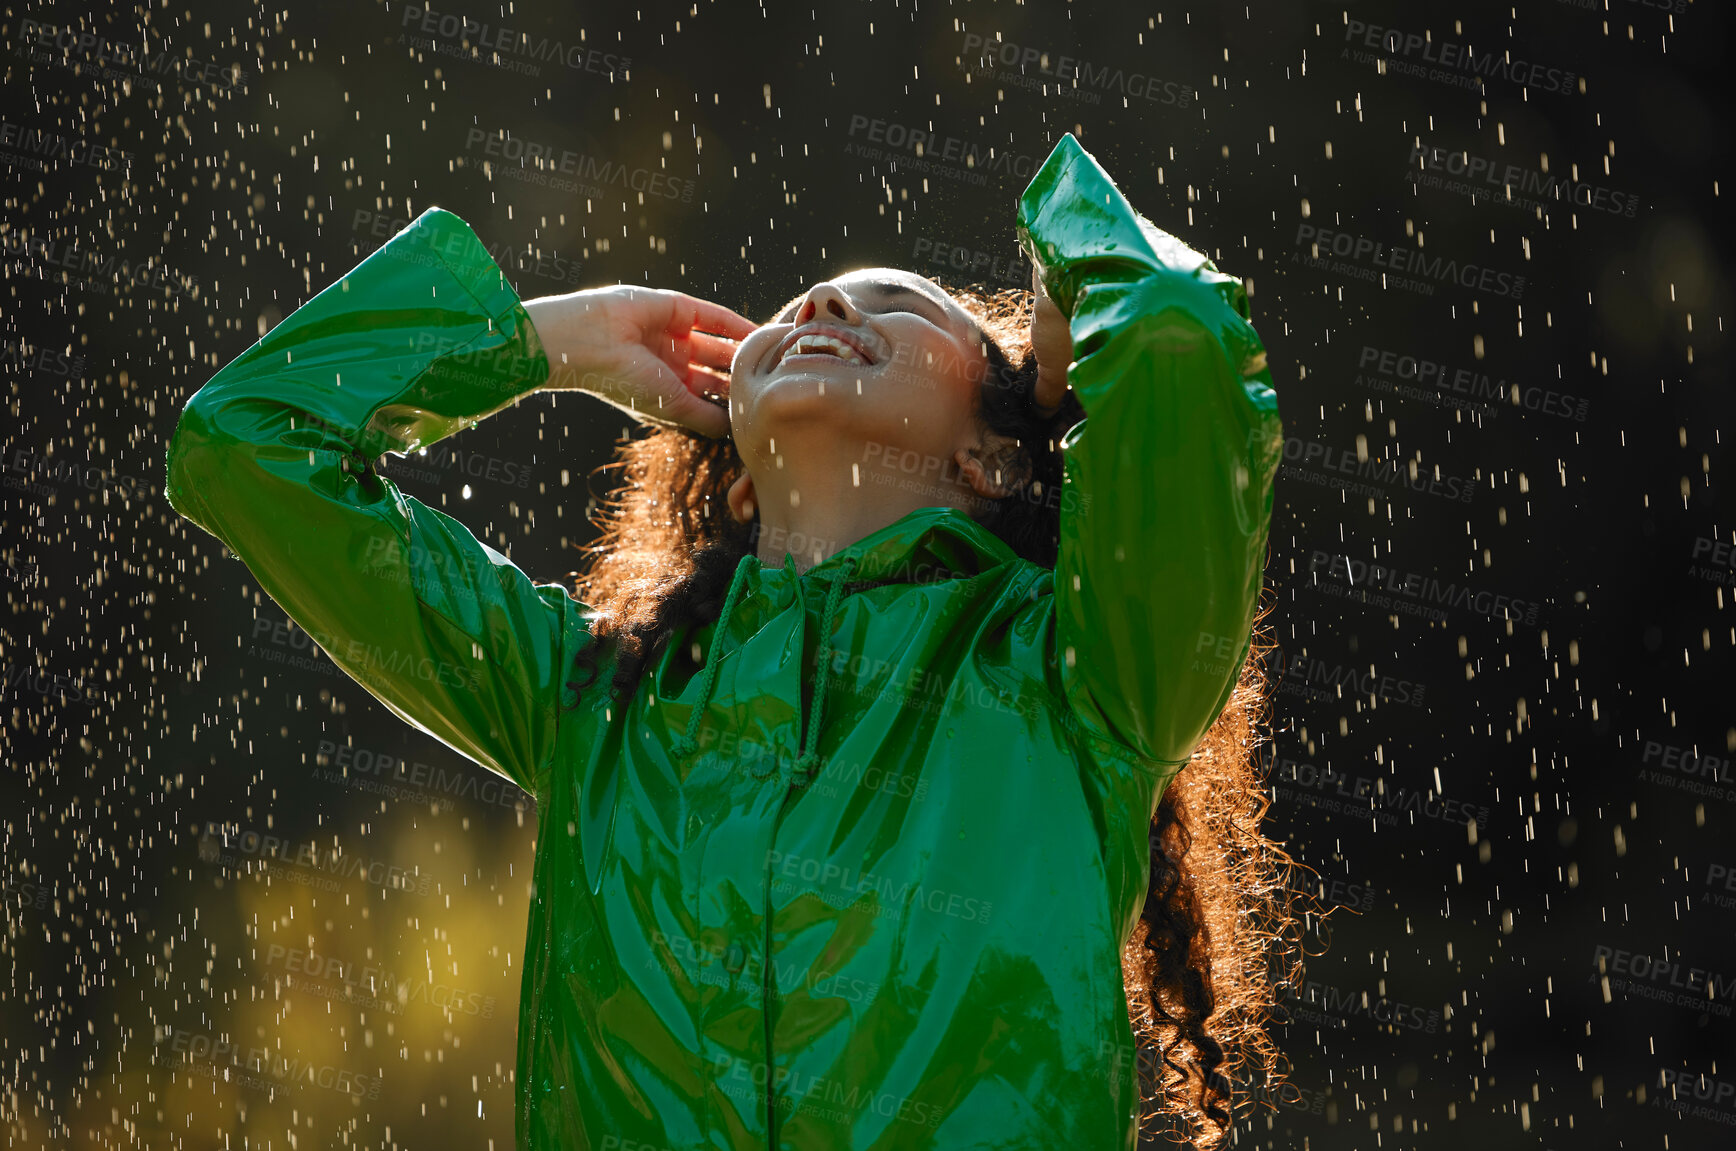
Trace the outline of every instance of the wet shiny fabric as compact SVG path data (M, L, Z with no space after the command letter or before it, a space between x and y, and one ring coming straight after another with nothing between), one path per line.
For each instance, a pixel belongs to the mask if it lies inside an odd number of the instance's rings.
M1061 556L1054 572L1029 563L957 510L921 508L805 571L742 559L720 618L672 641L625 705L607 701L608 656L591 690L568 689L590 616L557 585L538 585L450 517L402 493L373 469L380 452L424 448L537 389L548 364L519 299L468 226L433 209L239 356L188 402L168 451L168 492L176 509L224 541L331 657L397 715L534 793L538 802L536 864L518 1037L518 1143L532 1148L1132 1148L1137 1074L1119 958L1146 895L1148 821L1164 787L1225 703L1243 659L1261 578L1280 437L1274 392L1239 282L1134 213L1099 165L1068 135L1019 201L1018 233L1071 322L1077 360L1069 376L1089 416L1067 436Z

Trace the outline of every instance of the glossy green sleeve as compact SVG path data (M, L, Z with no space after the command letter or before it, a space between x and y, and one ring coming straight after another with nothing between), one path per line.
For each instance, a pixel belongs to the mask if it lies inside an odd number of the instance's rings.
M167 494L173 508L222 541L244 561L264 589L338 664L397 715L535 794L553 752L565 661L586 633L582 608L555 585L539 586L454 519L402 493L373 466L382 452L406 452L434 443L533 391L547 378L548 362L518 297L471 229L453 213L431 208L346 275L310 300L222 370L186 403L169 445Z
M1185 762L1229 698L1247 654L1261 583L1282 434L1262 344L1249 322L1243 283L1135 213L1098 163L1067 134L1034 178L1019 204L1019 235L1051 295L1070 320L1075 360L1068 377L1088 416L1063 439L1066 474L1055 585L1057 653L1069 702L1086 727L1143 756L1170 765Z

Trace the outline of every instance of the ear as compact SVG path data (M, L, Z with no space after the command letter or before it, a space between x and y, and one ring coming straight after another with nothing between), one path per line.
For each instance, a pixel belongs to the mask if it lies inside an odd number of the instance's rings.
M732 517L738 522L745 524L752 522L757 508L757 502L753 480L751 474L744 470L742 474L730 487L727 494L727 500Z
M995 500L1002 499L1012 494L1016 477L1008 472L1006 462L1014 458L1015 440L997 433L989 433L978 447L959 447L953 457L961 476L981 498Z

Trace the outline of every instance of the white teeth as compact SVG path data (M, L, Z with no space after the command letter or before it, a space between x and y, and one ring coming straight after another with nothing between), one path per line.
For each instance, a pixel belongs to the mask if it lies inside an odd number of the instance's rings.
M816 333L808 333L798 338L785 353L785 356L807 353L812 354L832 354L849 364L860 364L864 362L861 356L848 344L834 337Z

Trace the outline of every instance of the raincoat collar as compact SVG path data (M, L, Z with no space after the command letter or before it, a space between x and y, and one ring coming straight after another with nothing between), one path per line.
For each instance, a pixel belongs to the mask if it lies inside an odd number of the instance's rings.
M787 552L779 575L786 575L798 601L802 597L801 582L810 576L827 584L815 685L796 770L797 779L806 782L818 767L817 746L831 664L831 640L835 619L845 586L855 580L880 584L925 583L954 578L967 578L1018 557L1007 544L965 513L949 507L925 507L913 511L844 548L802 574L796 571L794 557ZM700 677L699 695L686 729L676 743L678 753L691 754L697 749L697 730L714 689L726 631L752 575L764 577L767 571L751 551L740 559L726 595Z
M972 576L1017 557L1006 543L964 512L952 507L923 507L843 548L802 574L829 580L835 578L832 573L851 560L853 580L881 583L923 583L941 579Z

